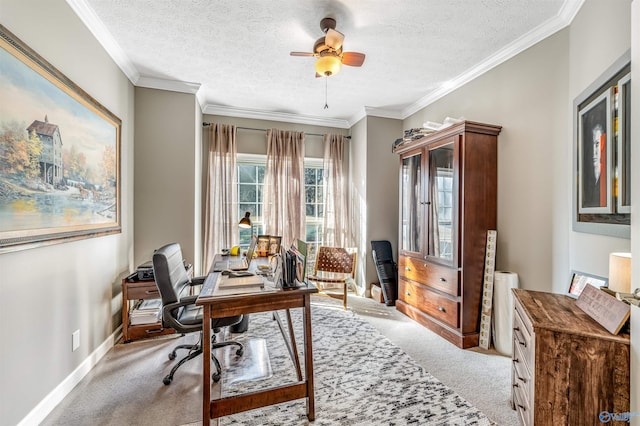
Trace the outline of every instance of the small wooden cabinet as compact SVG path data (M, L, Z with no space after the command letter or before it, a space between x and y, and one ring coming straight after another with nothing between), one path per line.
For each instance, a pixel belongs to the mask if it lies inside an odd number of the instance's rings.
M163 328L161 321L155 323L149 324L131 325L129 315L130 311L139 300L154 299L160 298L159 290L156 285L155 281L142 281L128 282L126 278L122 282L122 328L123 342L127 343L134 340L150 337L175 333L172 328Z
M486 237L487 230L496 229L497 193L497 138L502 127L466 121L404 144L394 149L400 156L400 207L397 309L461 348L477 347L479 340L480 317Z
M600 413L628 413L630 406L630 338L628 334L613 335L576 306L574 299L564 295L514 289L512 377L512 407L516 409L523 425L602 425Z

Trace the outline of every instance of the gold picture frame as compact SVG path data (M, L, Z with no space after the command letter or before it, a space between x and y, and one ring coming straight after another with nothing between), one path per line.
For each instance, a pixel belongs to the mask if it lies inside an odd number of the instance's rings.
M107 235L121 232L121 197L120 154L121 120L74 83L62 73L0 24L0 67L2 74L0 81L0 253L21 250L38 246Z

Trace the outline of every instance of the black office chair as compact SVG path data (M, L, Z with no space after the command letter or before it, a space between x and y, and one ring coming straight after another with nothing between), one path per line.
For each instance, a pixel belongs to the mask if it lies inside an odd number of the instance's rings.
M177 363L163 380L164 385L168 385L172 382L174 374L181 365L202 353L203 308L194 304L198 295L188 295L182 296L182 292L188 287L202 284L205 277L196 278L189 280L184 265L181 249L179 243L172 243L162 247L155 252L152 259L155 280L162 299L162 318L163 326L170 327L183 334L194 332L200 332L200 337L197 343L190 345L177 345L169 355L170 361L176 358L178 349L188 349L189 353ZM216 335L221 328L237 324L242 320L242 315L212 319L211 326L213 330L212 337L212 349L233 345L238 346L236 353L239 357L243 352L243 346L239 343L234 341L216 342ZM212 357L217 369L212 375L212 379L216 382L221 378L221 367L219 362L212 352Z
M380 240L376 241L371 241L372 254L378 277L386 306L393 306L397 297L397 265L392 256L392 248L390 242L386 240Z

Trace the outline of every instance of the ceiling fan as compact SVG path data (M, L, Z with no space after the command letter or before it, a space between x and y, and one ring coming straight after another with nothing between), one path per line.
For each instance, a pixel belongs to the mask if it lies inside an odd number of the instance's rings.
M360 67L363 63L365 58L365 54L357 52L343 52L343 47L344 35L335 30L336 24L336 20L332 18L326 17L320 21L320 27L326 35L318 39L314 44L313 53L309 52L290 52L290 56L312 56L317 58L315 66L316 72L316 77L328 77L337 74L340 70L343 64L349 66Z

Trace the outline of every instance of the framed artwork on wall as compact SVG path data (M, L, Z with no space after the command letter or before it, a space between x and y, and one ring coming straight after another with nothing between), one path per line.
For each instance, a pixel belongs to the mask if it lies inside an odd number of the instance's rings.
M611 192L611 160L612 156L611 141L611 90L606 90L588 104L578 111L579 118L578 135L578 158L579 162L578 175L579 189L578 194L579 200L578 209L579 213L612 213Z
M617 181L617 212L631 214L631 196L630 192L631 170L630 162L631 158L631 141L630 137L631 119L631 83L630 72L618 81L616 98L618 115L616 124L617 132L617 145L616 168L618 172Z
M121 120L109 111L4 27L0 24L0 253L121 232L120 154Z
M573 231L607 235L622 238L630 238L630 148L630 51L627 51L573 101L573 169L574 173L573 186Z

